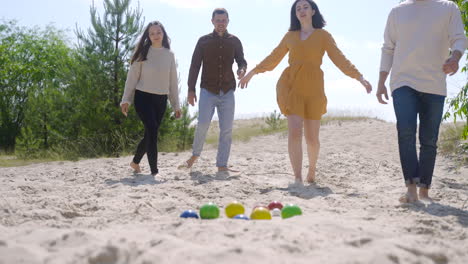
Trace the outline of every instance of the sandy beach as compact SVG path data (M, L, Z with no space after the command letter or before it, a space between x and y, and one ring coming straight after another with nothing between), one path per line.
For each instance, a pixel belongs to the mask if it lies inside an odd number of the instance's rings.
M292 185L293 177L287 150L287 135L283 133L253 138L247 142L233 142L230 165L241 172L217 176L215 168L216 147L207 146L201 158L191 171L176 169L191 153L160 153L159 160L160 175L155 179L150 176L146 156L142 163L143 173L136 175L128 167L131 157L98 159L75 162L55 162L10 168L0 168L0 264L27 263L44 263L53 264L76 263L102 264L107 263L303 263L368 263L391 264L416 263L423 264L468 263L468 168L459 168L455 162L439 155L434 176L432 194L435 202L402 205L397 201L404 191L398 152L395 124L374 120L356 122L335 122L321 128L321 150L318 163L317 184ZM233 201L238 201L246 207L248 215L256 204L266 205L273 200L296 204L302 208L303 215L287 219L275 217L270 221L248 221L228 219L224 213L224 206ZM182 219L178 216L186 209L196 210L208 201L218 204L222 212L221 218L213 220Z

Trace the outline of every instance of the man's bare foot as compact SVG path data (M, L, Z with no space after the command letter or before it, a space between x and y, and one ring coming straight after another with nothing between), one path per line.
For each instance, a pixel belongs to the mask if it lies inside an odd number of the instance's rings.
M295 179L294 183L298 184L302 184L303 182L303 181L302 177L295 177Z
M309 170L308 175L306 179L307 183L314 183L315 181L315 170Z
M130 164L130 166L133 170L134 168L134 172L139 173L141 173L141 169L139 165L140 164L137 164L132 161Z
M418 197L416 185L414 184L410 184L409 186L408 184L408 188L407 192L404 196L400 197L399 201L402 203L414 203L418 201Z
M191 156L188 160L184 162L185 163L181 165L177 168L180 169L190 169L196 161L198 158L198 156Z
M427 188L419 188L419 199L422 200L430 202L434 201L429 197L428 191L429 193L429 189Z
M230 169L227 167L218 167L218 172L222 172L226 171L231 172L239 172L238 170Z
M406 194L399 198L399 202L402 203L414 203L418 201L418 197L416 196L417 197L412 196L407 193Z
M197 161L198 157L196 156L191 156L189 160L186 161L186 164L188 168L191 168L196 161Z

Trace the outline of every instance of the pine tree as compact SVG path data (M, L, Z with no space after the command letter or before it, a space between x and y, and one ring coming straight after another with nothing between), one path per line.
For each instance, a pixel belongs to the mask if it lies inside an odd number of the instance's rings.
M79 42L79 47L85 63L91 67L90 71L84 71L91 74L89 77L94 82L86 82L90 85L89 89L99 89L97 94L99 102L103 101L106 106L105 113L112 116L119 107L120 99L125 82L128 63L129 58L138 35L141 31L143 26L141 19L142 12L138 6L136 9L132 10L130 6L131 0L104 0L104 14L100 18L94 5L94 2L90 9L92 27L85 33L78 29L76 31ZM114 124L121 124L121 118L114 117Z

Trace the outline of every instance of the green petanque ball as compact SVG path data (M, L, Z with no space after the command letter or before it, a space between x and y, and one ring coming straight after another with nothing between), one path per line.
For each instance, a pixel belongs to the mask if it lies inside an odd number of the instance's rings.
M300 215L302 215L302 211L299 206L291 204L287 204L289 205L284 206L282 210L281 211L281 215L283 219L284 219Z
M215 219L219 217L220 211L217 205L213 203L209 202L211 203L204 204L200 209L200 217L203 219Z

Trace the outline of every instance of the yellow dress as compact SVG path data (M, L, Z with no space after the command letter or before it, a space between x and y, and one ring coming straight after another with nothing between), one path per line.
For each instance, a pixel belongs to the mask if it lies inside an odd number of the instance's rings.
M345 74L355 79L359 79L362 75L355 67L343 54L338 48L331 34L325 30L321 29L316 29L307 39L301 40L300 35L300 31L289 31L283 38L279 45L275 48L271 54L255 67L254 72L259 73L273 70L281 61L289 51L289 65L282 74L277 84L277 101L280 109L283 115L298 115L305 119L314 120L320 120L322 115L326 113L327 99L324 90L324 84L323 73L320 67L325 51L336 66Z

